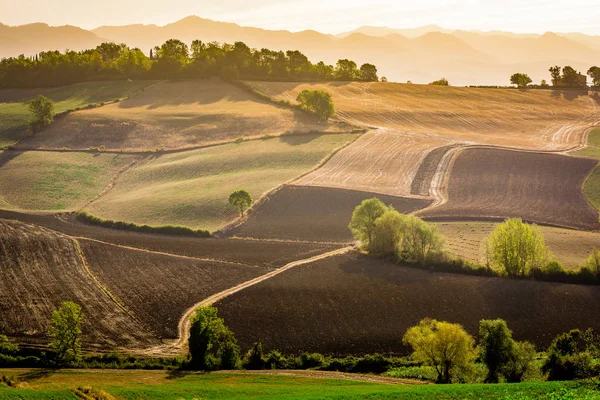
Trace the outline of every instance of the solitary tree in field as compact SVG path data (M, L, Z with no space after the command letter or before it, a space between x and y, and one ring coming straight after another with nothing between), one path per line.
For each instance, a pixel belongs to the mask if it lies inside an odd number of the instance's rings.
M298 95L296 100L300 103L300 107L304 110L311 112L317 115L321 120L326 121L332 116L334 115L335 111L333 101L330 94L321 90L304 90Z
M452 371L454 367L466 367L472 364L476 356L474 339L465 331L461 325L430 319L425 319L420 321L419 325L409 328L403 338L403 343L412 347L414 351L412 355L412 358L427 365L434 367L438 375L437 380L440 383L451 383Z
M559 66L549 67L549 71L551 75L551 77L552 85L557 87L561 77L561 67Z
M62 303L58 310L53 311L49 328L49 335L52 339L49 346L54 353L55 357L55 362L59 365L67 365L75 363L81 359L81 349L80 336L82 332L81 328L85 321L85 317L79 305L70 301Z
M594 86L600 86L600 67L594 66L592 66L587 72L587 73L590 77Z
M252 204L253 200L251 195L247 190L241 189L233 192L229 197L229 204L238 208L241 218L243 215L245 210Z
M384 76L382 77L381 77L380 81L383 82L388 82L388 78Z
M354 209L349 227L352 232L355 239L359 240L364 248L368 248L373 238L374 232L376 225L376 220L384 214L389 209L382 201L377 198L362 200L361 204Z
M537 226L526 224L519 218L517 219L508 219L503 223L497 226L488 239L488 259L491 264L511 277L524 276L534 269L542 269L546 264L551 256L545 244L543 236L541 232Z
M360 77L360 80L365 81L371 82L375 82L378 81L377 70L376 66L372 64L366 63L362 65L361 65L359 73Z
M512 84L514 84L521 88L527 87L532 81L532 80L527 74L521 73L514 73L510 78L511 85Z
M29 102L29 110L31 114L31 117L29 121L29 127L31 131L36 132L40 131L43 127L49 124L53 121L55 115L53 102L49 99L41 94L39 94Z

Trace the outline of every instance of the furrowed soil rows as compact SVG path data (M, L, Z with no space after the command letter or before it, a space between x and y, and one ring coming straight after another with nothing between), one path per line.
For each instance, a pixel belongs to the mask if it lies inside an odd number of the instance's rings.
M404 213L408 213L427 206L431 201L420 199L406 198L382 195L366 192L330 188L291 186L286 186L269 197L250 215L247 221L227 232L228 235L257 238L303 240L314 240L326 242L347 242L352 241L352 236L348 226L354 209L363 200L374 197L378 197L386 204L390 204L397 210Z
M157 84L132 97L117 103L98 108L72 113L21 144L28 148L60 148L64 146L75 149L104 146L110 150L133 150L178 149L235 139L242 136L251 137L280 134L288 131L299 132L348 130L345 124L320 124L316 118L300 111L272 105L241 89L217 80L192 80Z
M449 139L466 142L474 142L527 149L568 149L579 145L586 130L600 121L600 115L593 99L588 96L580 96L570 100L557 91L547 90L482 89L478 88L444 87L390 83L361 83L357 82L313 83L271 82L246 82L251 86L271 97L294 102L300 91L306 89L322 89L332 94L339 119L357 125L388 128L395 131L413 134L439 134Z
M51 215L36 215L5 211L0 210L0 218L19 220L31 224L36 224L75 237L82 237L129 247L163 253L206 259L235 262L244 264L271 267L278 267L295 260L307 258L335 249L340 246L323 243L310 243L290 241L267 241L180 237L132 232L106 228L85 224L78 221L71 215L65 215L58 217Z
M264 267L257 267L234 263L187 259L112 246L87 240L81 240L81 246L91 269L132 312L147 326L160 337L170 339L178 337L178 324L181 317L188 308L206 297L266 273L271 269Z
M224 299L216 304L227 325L233 330L242 348L247 349L259 339L269 349L276 349L288 353L296 353L304 351L343 354L386 353L405 353L409 350L402 345L402 337L408 327L413 326L426 317L460 323L473 335L477 334L480 319L504 318L518 340L527 340L544 349L557 334L576 328L589 328L600 329L600 321L597 316L600 299L600 287L468 276L456 274L436 273L418 269L398 266L378 259L352 252L306 265L286 272Z
M455 147L454 145L447 145L449 146L440 147L433 150L427 154L416 173L411 185L411 195L430 196L430 189L435 175L438 170L438 167L444 156L447 152Z
M588 232L544 226L540 226L546 244L557 259L562 263L565 268L572 269L578 268L594 250L600 249L600 234L595 232ZM441 232L445 237L445 247L452 254L474 262L480 262L483 257L482 243L491 233L497 224L488 222L440 222L436 224Z
M127 346L147 346L158 342L156 338L145 330L144 326L134 319L111 298L86 271L77 242L68 237L46 229L11 221L0 220L0 332L15 337L24 342L46 342L47 325L53 311L64 301L74 301L81 305L88 321L83 327L85 347L100 346L104 348Z
M368 191L384 194L399 196L410 196L412 183L421 163L428 153L437 147L447 145L450 141L437 136L417 136L384 129L379 129L369 132L362 136L349 146L336 153L324 166L301 178L294 183L300 185L330 187Z
M598 212L587 203L581 188L587 176L597 164L596 160L549 154L533 153L494 149L482 149L474 148L463 150L457 157L450 172L448 187L448 201L438 207L423 211L421 216L434 219L495 219L499 220L512 217L520 217L527 221L551 225L590 230L599 229Z

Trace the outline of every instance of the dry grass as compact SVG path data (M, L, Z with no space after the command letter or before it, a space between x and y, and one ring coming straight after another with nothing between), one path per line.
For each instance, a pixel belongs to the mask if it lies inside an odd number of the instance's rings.
M163 83L154 86L137 95L119 103L71 114L26 142L23 146L42 148L60 148L64 146L75 149L104 146L108 149L137 150L176 149L233 140L239 137L259 137L265 135L279 135L286 132L339 131L339 127L321 123L315 118L299 111L272 105L241 89L217 80L194 80Z
M399 84L395 83L303 83L255 82L250 84L270 96L293 102L300 91L309 88L323 89L331 93L337 110L337 118L358 125L388 128L398 132L440 135L448 139L540 150L572 147L579 144L584 131L600 119L596 104L590 97L584 96L568 99L561 95L555 96L551 90L538 90L488 89Z
M148 345L155 342L152 336L145 332L143 327L118 306L85 270L77 243L68 237L46 229L11 221L0 220L0 301L0 332L28 341L46 341L47 325L53 310L59 306L62 301L75 301L81 305L88 321L84 327L84 342L86 346L101 345L106 347L140 345Z
M593 250L600 249L600 234L595 232L584 232L574 230L540 226L545 241L555 257L562 263L565 268L575 269L584 261ZM482 243L491 233L498 223L486 222L437 222L437 226L446 239L445 245L447 250L452 254L476 262L480 262L482 257Z
M124 173L117 182L115 188L88 208L90 212L103 218L152 225L180 225L214 231L237 217L237 210L228 204L228 197L232 191L243 188L249 191L255 199L268 190L295 177L317 165L326 155L357 136L343 133L343 135L313 135L291 136L231 144L172 154L161 155L141 163Z
M58 211L75 210L83 206L103 190L115 173L132 162L134 156L124 155L79 153L39 152L35 151L25 152L6 151L0 155L0 186L2 190L0 194L0 208L17 210Z

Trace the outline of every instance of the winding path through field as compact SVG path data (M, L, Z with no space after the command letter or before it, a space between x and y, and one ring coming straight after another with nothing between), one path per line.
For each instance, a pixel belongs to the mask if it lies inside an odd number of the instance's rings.
M197 308L213 304L233 294L271 278L292 268L311 263L331 257L344 254L354 249L354 246L349 246L335 250L305 259L294 261L289 263L282 267L261 276L215 294L190 307L181 318L178 327L179 337L175 342L142 350L140 352L147 355L156 356L163 356L179 354L185 351L189 337L190 321Z

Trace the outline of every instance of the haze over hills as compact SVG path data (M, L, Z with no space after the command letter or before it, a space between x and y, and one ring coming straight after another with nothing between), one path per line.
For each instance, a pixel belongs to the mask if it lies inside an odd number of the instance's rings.
M598 64L600 59L600 37L574 33L521 34L499 31L488 32L452 30L433 25L412 29L393 29L385 27L364 26L335 36L310 30L297 32L266 30L191 16L165 26L147 25L103 26L90 31L72 26L53 27L40 23L12 27L0 24L0 57L15 56L19 54L32 55L43 50L80 50L93 47L104 41L112 41L139 48L148 53L151 48L171 38L176 38L188 43L194 40L228 42L243 41L251 47L278 50L298 49L315 62L322 60L333 65L339 58L351 58L359 64L369 62L378 66L380 76L400 82L426 83L444 76L454 85L507 85L510 74L516 72L527 72L534 81L549 80L548 67L552 65L570 65L584 73L590 66Z

